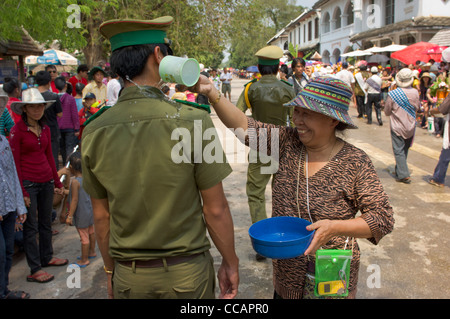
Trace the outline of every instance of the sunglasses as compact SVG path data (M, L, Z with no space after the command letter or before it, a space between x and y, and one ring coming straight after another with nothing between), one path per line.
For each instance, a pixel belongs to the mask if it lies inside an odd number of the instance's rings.
M50 73L57 73L57 71L47 71Z

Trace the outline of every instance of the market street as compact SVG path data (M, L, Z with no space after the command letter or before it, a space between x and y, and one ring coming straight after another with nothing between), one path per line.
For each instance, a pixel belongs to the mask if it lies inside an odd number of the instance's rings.
M365 124L365 120L356 118L356 109L351 105L350 114L360 129L346 131L343 139L364 150L371 158L394 209L395 226L393 232L381 240L377 247L362 239L357 240L362 249L357 298L420 298L449 298L450 277L442 274L448 273L448 258L450 247L447 232L450 222L450 214L448 209L450 201L450 185L448 180L444 188L437 188L427 183L427 178L433 173L442 147L442 139L434 137L425 130L417 128L414 144L409 153L408 162L412 175L412 183L408 185L396 182L389 172L394 166L389 125L389 119L383 116L383 126ZM240 286L237 298L252 299L269 299L273 297L272 274L271 260L257 262L248 235L248 229L251 225L245 190L247 164L230 161L234 172L223 183L234 221L236 250L240 261ZM23 290L29 292L32 299L45 299L106 298L106 276L103 270L103 261L97 248L97 258L90 260L89 266L80 270L81 277L75 278L76 272L67 267L52 267L45 270L55 275L55 280L45 284L31 283L26 281L29 270L23 253L15 255L10 277L10 290ZM68 258L71 264L80 254L79 236L75 228L57 223L52 226L61 233L53 237L54 255L60 258ZM236 103L246 81L235 78L232 82L232 102ZM224 132L224 128L214 111L211 116L219 132ZM211 251L215 261L216 271L222 259L214 246ZM267 190L267 210L271 211L271 191L269 183ZM235 152L226 150L228 156L232 157ZM235 139L227 133L226 138Z

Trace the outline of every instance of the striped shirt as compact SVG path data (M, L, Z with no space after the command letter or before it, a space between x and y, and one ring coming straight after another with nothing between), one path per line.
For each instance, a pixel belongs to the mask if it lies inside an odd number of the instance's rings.
M0 135L7 136L9 136L9 133L14 125L15 124L13 120L10 115L9 111L5 108L3 113L0 118Z

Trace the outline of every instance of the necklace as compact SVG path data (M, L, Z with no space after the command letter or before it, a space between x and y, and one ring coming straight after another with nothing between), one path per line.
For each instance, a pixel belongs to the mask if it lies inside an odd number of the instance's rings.
M300 175L301 169L301 165L303 157L305 157L305 162L304 167L306 179L306 188L307 206L307 210L309 217L311 223L313 223L312 218L310 213L309 198L309 185L308 158L308 152L304 150L306 149L304 145L302 145L302 147L300 155L298 167L297 184L296 194L297 202L297 207L298 217L301 218L300 216L299 197L298 199L299 189ZM334 149L337 143L337 139L336 139L329 155L327 163L328 162L330 162Z

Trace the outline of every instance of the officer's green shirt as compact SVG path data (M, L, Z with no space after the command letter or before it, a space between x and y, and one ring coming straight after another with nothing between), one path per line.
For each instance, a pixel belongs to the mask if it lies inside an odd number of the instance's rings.
M292 113L291 108L284 107L283 104L288 102L295 98L295 93L292 85L277 79L275 75L263 75L259 81L252 83L248 91L248 96L251 106L252 117L257 120L266 123L286 126L287 119L287 115ZM244 111L247 109L244 96L245 89L244 89L238 101L237 106L240 109Z
M132 86L124 89L117 104L84 128L82 143L83 187L92 197L100 199L108 198L110 217L110 254L113 258L121 260L140 260L179 255L189 255L208 250L210 246L203 217L201 197L199 191L208 189L222 181L232 170L226 160L207 164L201 153L211 141L201 139L206 129L215 130L214 126L208 112L167 100L161 91L152 87L139 88ZM224 156L221 146L214 151ZM184 155L184 162L176 163L182 159L179 154ZM197 139L194 145L194 135Z

